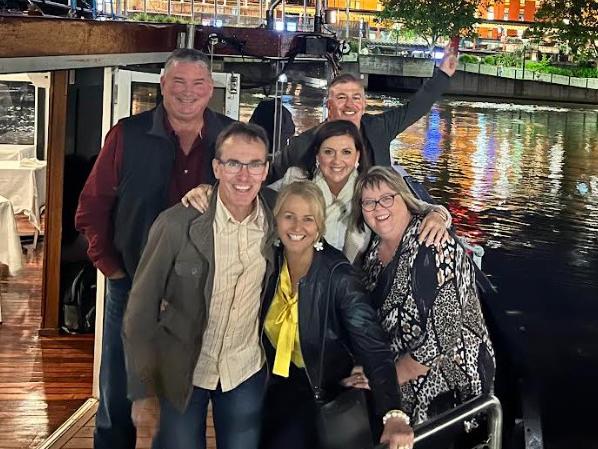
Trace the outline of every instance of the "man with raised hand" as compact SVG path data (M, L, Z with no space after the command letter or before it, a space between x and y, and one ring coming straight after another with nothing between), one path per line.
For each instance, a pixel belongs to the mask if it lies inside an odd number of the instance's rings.
M328 86L327 98L328 120L347 120L353 122L361 132L370 164L387 166L391 166L390 144L400 133L430 111L433 104L439 100L448 87L450 79L456 71L457 59L451 47L447 45L443 58L431 79L424 83L421 87L406 104L390 108L380 114L366 114L367 101L364 87L360 79L350 74L342 74L333 79ZM283 177L289 167L302 165L305 156L311 145L317 127L313 127L290 139L289 144L274 155L269 181L273 182Z

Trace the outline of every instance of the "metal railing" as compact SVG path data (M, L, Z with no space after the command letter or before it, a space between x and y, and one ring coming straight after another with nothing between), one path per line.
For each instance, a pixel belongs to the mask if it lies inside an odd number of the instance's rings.
M537 81L568 86L589 89L598 89L598 78L584 78L548 73L544 73L527 69L512 67L500 66L478 63L465 63L459 62L457 69L466 72L492 76L522 80Z
M503 420L502 409L499 399L492 395L483 395L477 397L454 408L438 415L429 420L414 427L415 439L415 449L417 449L417 443L440 433L481 413L487 413L488 421L488 441L486 444L489 449L501 449L502 445L502 430ZM374 449L387 449L388 445L379 445Z

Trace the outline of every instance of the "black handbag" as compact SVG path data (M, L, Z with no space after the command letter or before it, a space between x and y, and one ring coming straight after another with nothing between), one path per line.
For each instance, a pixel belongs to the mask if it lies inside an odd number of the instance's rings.
M332 274L337 267L348 262L340 262L332 268L327 290L326 305L324 320L324 326L322 330L322 341L320 353L320 368L317 383L314 387L314 397L319 410L316 419L316 426L321 449L373 449L373 442L371 432L366 398L363 390L352 388L343 392L330 402L324 402L323 397L322 383L324 366L325 340L328 320L328 313Z

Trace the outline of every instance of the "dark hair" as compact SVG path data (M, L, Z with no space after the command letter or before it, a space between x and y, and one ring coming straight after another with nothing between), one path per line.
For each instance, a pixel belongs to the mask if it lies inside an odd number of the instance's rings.
M218 159L221 155L221 148L225 140L234 136L244 137L248 141L260 141L264 146L264 151L266 158L268 154L269 143L267 135L264 129L260 126L251 123L233 122L220 132L216 140L215 147L215 158Z
M354 75L350 73L342 73L333 78L328 85L328 93L332 87L338 84L342 84L351 82L359 85L364 88L362 80Z
M352 122L344 120L332 120L319 125L314 135L312 142L301 163L302 168L306 170L309 179L313 179L316 169L316 157L323 142L330 137L343 136L348 136L352 138L355 144L356 150L359 151L359 171L364 170L368 168L370 164L362 138L358 129Z
M176 62L182 62L197 63L205 67L209 71L210 66L208 57L202 52L198 50L190 48L178 48L171 52L167 59L166 59L164 72L165 72Z

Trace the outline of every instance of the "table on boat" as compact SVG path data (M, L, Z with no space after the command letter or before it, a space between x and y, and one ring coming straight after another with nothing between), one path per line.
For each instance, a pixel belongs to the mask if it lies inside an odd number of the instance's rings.
M14 215L13 208L10 202L7 198L0 196L0 263L7 265L11 275L15 274L22 268L22 251L19 236L17 232L16 221Z
M14 160L18 161L24 159L34 159L36 155L35 148L33 145L20 145L4 144L0 144L0 161L7 161Z
M26 164L25 161L0 161L0 194L8 199L12 205L15 214L24 213L28 216L29 220L34 227L39 231L41 230L40 217L42 207L45 205L46 197L46 161L29 161L28 159Z

